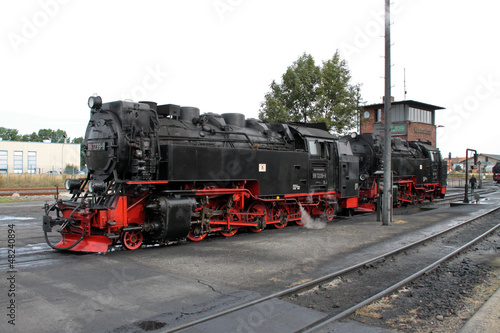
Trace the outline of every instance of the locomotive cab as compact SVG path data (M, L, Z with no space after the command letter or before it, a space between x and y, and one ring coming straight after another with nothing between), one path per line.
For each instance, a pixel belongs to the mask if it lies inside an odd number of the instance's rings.
M436 148L430 145L430 142L426 142L416 141L411 144L416 144L421 150L424 156L430 163L429 171L427 175L427 182L432 183L440 183L444 186L448 185L446 184L447 175L447 164L443 159L439 150Z

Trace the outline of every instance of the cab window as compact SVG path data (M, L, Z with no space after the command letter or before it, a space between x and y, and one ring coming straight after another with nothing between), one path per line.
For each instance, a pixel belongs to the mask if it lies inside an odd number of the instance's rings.
M308 142L309 151L310 155L314 155L318 156L323 159L330 159L330 155L329 150L330 150L330 146L328 142L319 142L318 140L310 139Z

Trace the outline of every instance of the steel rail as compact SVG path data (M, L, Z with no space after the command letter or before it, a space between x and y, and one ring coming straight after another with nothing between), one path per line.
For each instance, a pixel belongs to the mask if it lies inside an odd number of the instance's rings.
M22 196L48 195L56 194L56 189L55 187L53 188L12 188L0 189L0 197L11 196L16 193L17 193Z
M437 237L443 234L477 220L498 210L500 210L500 206L486 212L480 215L450 227L439 232L428 236L399 248L392 250L388 252L362 262L312 280L287 289L282 290L241 304L221 311L178 326L160 332L176 332L223 316L248 307L276 298L282 297L304 289L308 289L339 276L360 268L366 265L401 252Z
M433 270L443 263L486 237L496 230L500 228L500 223L482 234L438 260L429 265L417 272L378 293L355 305L332 317L328 317L326 320L323 318L302 330L296 331L302 333L310 333L316 330L324 327L338 320L350 315L360 308L370 304L396 291L411 282L414 281L423 275Z

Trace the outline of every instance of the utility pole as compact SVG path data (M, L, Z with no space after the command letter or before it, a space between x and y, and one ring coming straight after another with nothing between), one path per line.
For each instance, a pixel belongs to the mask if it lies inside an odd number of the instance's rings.
M391 154L391 68L390 45L390 0L385 0L385 85L384 108L385 119L384 144L384 154L383 158L384 164L384 183L382 209L382 225L389 225L391 221L393 204L392 201L392 177Z

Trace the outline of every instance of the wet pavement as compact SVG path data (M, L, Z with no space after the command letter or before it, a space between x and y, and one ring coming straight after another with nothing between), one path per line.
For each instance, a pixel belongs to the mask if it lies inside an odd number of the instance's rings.
M9 297L8 267L2 266L3 281L0 285L1 332L134 332L163 331L245 301L253 299L343 268L411 242L489 210L500 205L500 193L487 195L479 204L456 206L445 205L430 209L423 209L413 215L395 215L391 226L381 226L374 213L347 219L338 219L321 229L309 229L292 225L281 230L269 228L258 234L241 232L232 237L208 237L200 243L182 242L174 245L145 248L134 251L116 251L104 255L51 252L36 260L15 266L15 296ZM231 322L208 322L190 330L194 332L260 332L293 332L300 323L311 322L324 316L323 313L281 301L236 312ZM9 224L15 223L17 250L27 252L44 249L41 219L43 202L0 204L0 264L7 264L6 237ZM336 332L353 331L366 332L364 325L352 322L340 322ZM15 326L8 323L9 305L15 300Z

